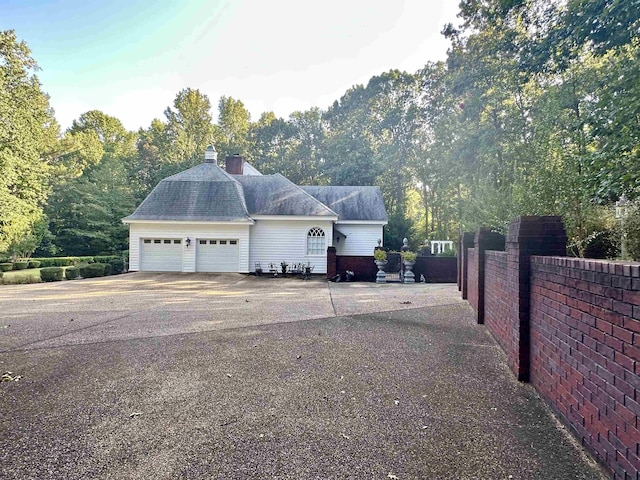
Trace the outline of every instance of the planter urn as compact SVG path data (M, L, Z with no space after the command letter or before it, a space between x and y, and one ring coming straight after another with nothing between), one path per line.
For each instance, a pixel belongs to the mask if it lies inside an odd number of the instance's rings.
M415 283L415 275L412 269L415 264L415 261L404 261L405 270L404 272L403 279L403 283Z
M376 275L376 283L386 283L386 274L383 270L388 261L386 260L375 260L375 263L378 269L378 271Z

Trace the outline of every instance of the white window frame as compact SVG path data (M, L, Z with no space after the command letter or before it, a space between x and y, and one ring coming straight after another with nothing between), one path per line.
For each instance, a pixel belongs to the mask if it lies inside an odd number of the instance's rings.
M307 231L307 241L306 248L308 256L321 256L325 254L326 250L326 235L324 229L317 227L313 227Z

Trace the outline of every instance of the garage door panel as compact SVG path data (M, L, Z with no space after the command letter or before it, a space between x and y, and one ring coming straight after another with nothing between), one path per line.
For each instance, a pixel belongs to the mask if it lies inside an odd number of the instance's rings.
M201 272L239 272L239 241L236 239L198 239L197 243L196 258L196 271Z
M140 271L182 272L182 244L181 240L175 239L141 239Z

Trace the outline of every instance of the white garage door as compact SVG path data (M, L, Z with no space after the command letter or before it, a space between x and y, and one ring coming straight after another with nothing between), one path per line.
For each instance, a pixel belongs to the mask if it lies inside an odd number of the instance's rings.
M239 272L239 241L227 239L197 239L196 262L196 272Z
M179 239L162 239L152 238L150 239L142 239L140 270L145 271L172 272L182 272L182 241Z

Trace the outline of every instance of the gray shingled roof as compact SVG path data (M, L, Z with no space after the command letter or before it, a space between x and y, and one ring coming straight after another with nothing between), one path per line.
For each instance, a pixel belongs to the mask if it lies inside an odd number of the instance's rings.
M375 186L302 186L301 188L337 213L340 221L348 220L369 221L387 221L388 219L381 192L379 187Z
M231 176L222 169L213 163L203 163L187 170L166 178L160 182L134 212L123 220L166 220L189 221L233 221L250 220L245 201L242 186Z
M336 216L336 213L298 186L279 174L251 176L233 176L236 180L242 184L248 211L252 215L285 215L308 216Z

